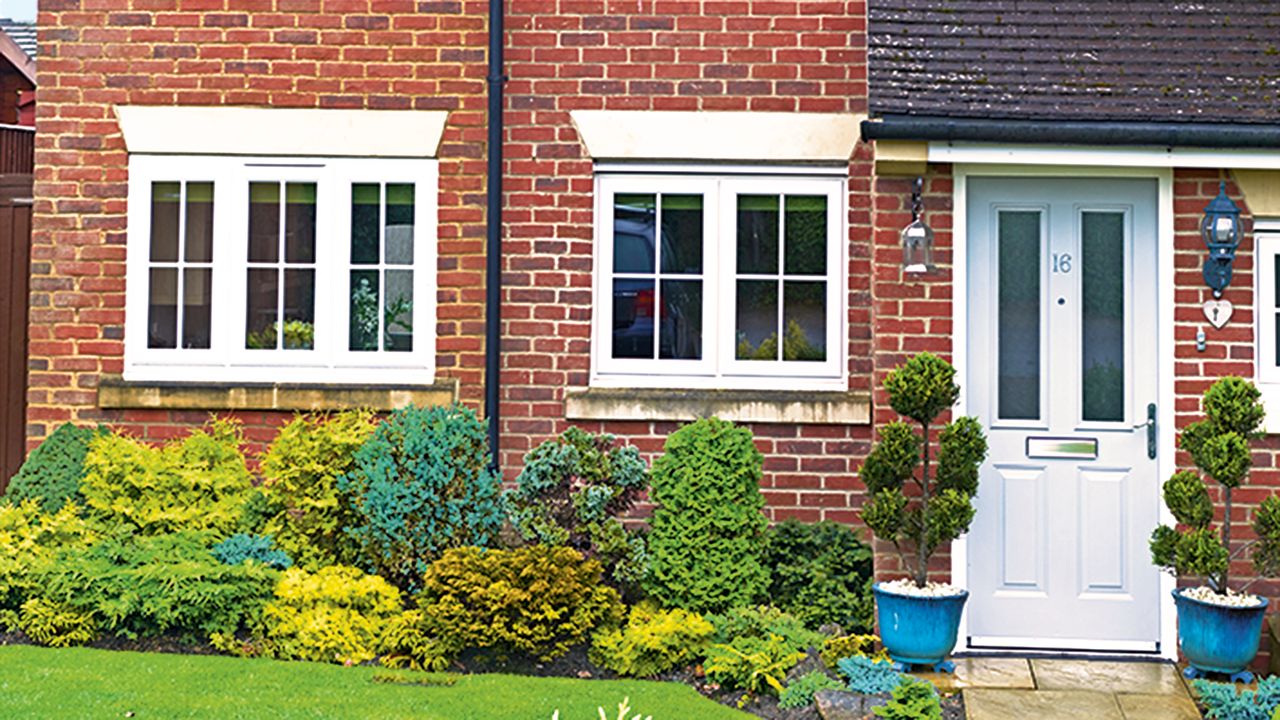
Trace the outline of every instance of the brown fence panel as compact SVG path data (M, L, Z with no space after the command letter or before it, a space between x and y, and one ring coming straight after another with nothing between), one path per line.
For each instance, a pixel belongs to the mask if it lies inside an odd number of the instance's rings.
M25 455L28 287L31 235L31 175L16 176L0 176L0 492L22 462Z

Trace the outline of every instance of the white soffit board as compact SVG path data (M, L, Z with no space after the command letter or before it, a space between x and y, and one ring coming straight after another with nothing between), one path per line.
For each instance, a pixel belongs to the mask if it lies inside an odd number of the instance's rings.
M979 143L935 141L928 144L928 161L936 163L1033 165L1120 167L1244 169L1280 169L1280 150L1267 149L1209 148L1178 148L1123 146L1083 146Z
M421 158L436 158L448 112L382 110L293 108L117 106L116 110L127 149L130 153L277 156L319 156Z
M860 125L865 115L837 113L649 111L575 110L569 113L591 157L596 160L657 160L807 162L848 162L860 135Z

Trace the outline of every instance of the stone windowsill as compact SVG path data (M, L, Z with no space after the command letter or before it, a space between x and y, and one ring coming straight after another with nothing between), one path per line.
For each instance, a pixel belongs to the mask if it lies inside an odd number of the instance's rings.
M116 376L101 379L98 390L98 407L105 409L149 409L225 411L234 410L319 411L364 408L380 411L389 411L412 404L423 406L445 405L454 402L457 396L457 379L441 379L430 385L325 385L267 384L127 382Z
M566 418L572 420L622 420L689 421L713 415L738 422L856 425L869 423L871 416L870 394L862 392L713 390L624 389L606 388L592 388L567 394L565 406Z

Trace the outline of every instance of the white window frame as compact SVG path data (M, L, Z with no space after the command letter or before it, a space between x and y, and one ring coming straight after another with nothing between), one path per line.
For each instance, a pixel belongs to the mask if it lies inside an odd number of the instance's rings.
M435 380L438 165L435 159L406 159L133 155L129 159L124 380L140 382L216 382L317 384L430 384ZM248 190L250 181L315 182L317 186L315 323L316 331L314 349L251 350L245 348L248 229ZM351 185L359 183L412 183L415 187L413 287L413 350L401 352L348 350ZM152 182L214 182L213 267L210 349L156 349L147 347L151 197Z
M1257 329L1255 351L1256 379L1260 385L1275 385L1280 387L1280 367L1276 363L1276 337L1275 316L1280 309L1275 301L1276 274L1274 264L1274 257L1280 254L1280 228L1269 231L1260 231L1255 234L1255 260L1256 266L1255 313Z
M597 171L595 178L595 214L591 385L598 387L847 391L847 316L848 280L847 179L843 170L839 175L798 168L716 168L701 172L664 171L649 166L638 172ZM819 362L736 360L736 198L737 194L826 195L829 239L826 250L827 357ZM704 195L703 296L703 352L700 360L650 359L616 359L612 357L613 273L613 198L618 194L684 194L697 193Z

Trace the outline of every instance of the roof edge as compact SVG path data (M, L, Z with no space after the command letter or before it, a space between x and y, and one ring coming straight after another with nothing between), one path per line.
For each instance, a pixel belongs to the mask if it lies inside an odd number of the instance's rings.
M1280 148L1280 124L1248 124L1181 122L1156 123L1152 122L1029 120L898 115L886 115L876 120L866 120L861 125L862 140L895 140L1062 144L1079 145L1144 145L1174 147L1228 148Z

